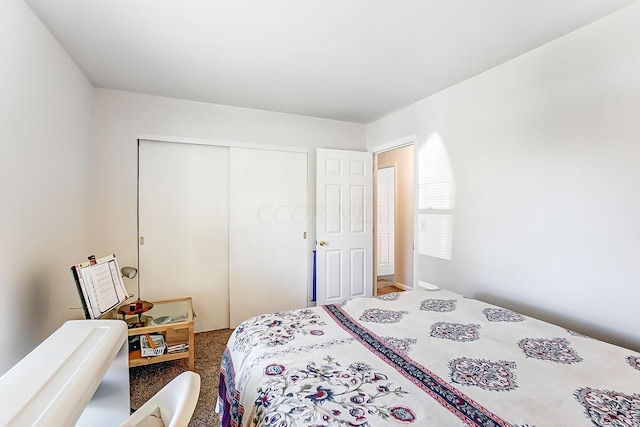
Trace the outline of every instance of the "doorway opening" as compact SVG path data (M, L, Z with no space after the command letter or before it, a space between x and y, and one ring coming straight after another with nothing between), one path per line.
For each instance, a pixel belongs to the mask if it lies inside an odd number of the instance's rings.
M414 273L414 162L413 145L409 144L375 154L375 161L376 177L375 181L376 209L375 246L376 256L376 294L380 295L414 289Z

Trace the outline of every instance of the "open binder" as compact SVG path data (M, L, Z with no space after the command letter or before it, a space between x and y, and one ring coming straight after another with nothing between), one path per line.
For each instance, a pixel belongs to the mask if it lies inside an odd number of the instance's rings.
M115 255L109 255L98 259L93 256L89 257L89 261L72 266L71 271L74 277L86 319L99 319L106 313L110 311L126 301L129 297L122 279Z

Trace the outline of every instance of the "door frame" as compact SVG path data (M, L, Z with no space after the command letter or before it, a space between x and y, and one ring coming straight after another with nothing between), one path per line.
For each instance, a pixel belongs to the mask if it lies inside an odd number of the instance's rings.
M309 153L309 148L293 146L283 146L268 144L263 144L243 142L236 141L216 140L197 138L171 136L148 134L141 134L136 138L139 140L146 140L152 142L163 142L189 144L200 145L210 145L226 147L248 148L281 151L298 152Z
M411 145L414 145L414 195L413 218L413 234L414 238L413 263L413 289L418 289L418 253L415 249L418 236L417 217L417 194L418 188L416 180L417 174L417 170L415 167L415 149L417 142L417 135L414 134L371 147L367 150L374 154L373 164L374 174L373 180L374 184L373 197L373 210L374 218L377 218L377 182L378 154ZM377 225L374 220L374 236L373 259L377 260L377 254L375 242L377 238ZM377 278L377 263L373 261L373 278ZM377 285L374 279L373 288L373 295L377 295Z

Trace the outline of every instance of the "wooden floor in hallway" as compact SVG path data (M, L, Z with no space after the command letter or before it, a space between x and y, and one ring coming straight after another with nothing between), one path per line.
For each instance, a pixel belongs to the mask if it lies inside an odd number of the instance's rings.
M377 277L377 295L382 295L390 293L399 292L404 291L396 286L395 285L395 279L394 275L385 275Z
M403 290L394 285L390 285L392 286L388 286L382 287L377 289L377 295L382 295L397 292L402 292Z

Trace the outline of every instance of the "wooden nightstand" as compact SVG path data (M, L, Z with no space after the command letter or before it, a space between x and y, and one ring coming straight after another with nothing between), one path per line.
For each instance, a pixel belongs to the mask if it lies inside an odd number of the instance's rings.
M179 359L187 358L189 369L194 370L194 328L192 302L191 297L157 301L153 301L153 307L141 315L141 319L147 322L146 326L128 328L128 337L149 334L163 334L167 349L171 346L183 344L189 345L186 350L170 353L166 351L162 355L143 357L139 349L129 352L129 368L133 367ZM128 323L138 322L138 315L128 316L124 319Z

